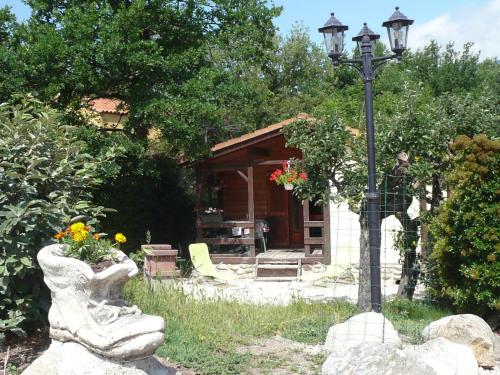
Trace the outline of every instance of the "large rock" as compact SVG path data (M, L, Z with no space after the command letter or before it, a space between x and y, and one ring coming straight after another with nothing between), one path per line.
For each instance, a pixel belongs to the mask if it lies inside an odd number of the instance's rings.
M364 342L351 347L333 352L327 359L322 367L322 375L410 375L478 375L478 366L471 349L464 345L456 344L442 338L438 338L420 346L403 349L395 344Z
M395 344L385 344L369 342L363 342L344 350L339 350L332 353L323 364L322 369L322 375L402 375L437 375L430 367L424 364L418 362L414 363L408 360L407 354Z
M433 369L434 373L440 375L478 375L478 364L471 349L465 345L455 343L441 337L429 341L417 347L405 349L409 359L415 362L422 363Z
M368 312L353 316L343 323L332 326L329 330L325 342L324 346L326 350L331 352L351 347L363 342L372 342L383 343L400 344L400 339L391 322L385 318L382 314L373 312Z
M455 343L467 345L471 348L480 366L487 368L493 368L495 365L494 351L495 341L495 337L488 324L478 316L470 314L465 314L461 315L455 315L446 317L431 323L423 330L422 335L425 341L440 337L445 338Z
M127 362L113 361L98 355L92 352L80 344L73 342L62 343L54 340L47 351L30 365L21 375L46 375L50 374L57 375L173 375L176 373L175 369L165 367L152 357L140 360Z

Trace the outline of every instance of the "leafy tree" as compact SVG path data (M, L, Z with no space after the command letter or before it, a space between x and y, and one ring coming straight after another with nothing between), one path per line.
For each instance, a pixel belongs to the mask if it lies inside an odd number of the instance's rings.
M107 231L115 232L124 231L127 237L127 242L121 246L125 251L137 251L144 242L146 234L149 230L152 243L169 243L179 249L194 237L194 208L190 186L193 180L184 179L183 171L174 160L165 155L161 140L150 141L150 145L136 140L123 132L105 133L93 128L79 128L77 132L80 139L84 139L87 146L87 152L93 155L102 155L111 147L119 147L124 150L114 161L113 166L107 169L107 174L102 177L107 181L96 189L93 196L95 201L106 207L111 207L117 211L109 214L100 221Z
M137 138L144 139L151 127L160 129L165 139L171 142L170 149L174 155L180 153L186 158L193 158L206 151L205 139L207 128L213 134L227 135L223 127L237 123L244 129L253 129L259 125L260 116L250 115L250 108L259 108L266 100L259 79L260 69L273 50L274 27L271 19L279 14L280 8L268 7L264 0L238 1L217 0L187 1L160 0L156 1L90 1L28 0L33 12L29 21L18 29L17 36L23 41L16 50L17 57L29 67L25 74L26 91L35 92L41 99L61 108L80 108L83 97L92 96L121 98L131 107L127 127Z
M21 92L25 84L24 77L24 63L17 57L16 48L20 45L14 36L18 26L15 16L7 6L0 9L0 96L0 102L8 101L13 93Z
M59 231L70 218L80 214L85 214L90 218L89 223L93 223L104 214L104 209L92 203L92 191L103 182L100 176L114 156L114 148L108 149L105 157L97 159L83 152L85 145L75 137L73 128L61 121L61 115L56 111L46 107L31 97L20 97L13 103L0 104L0 341L8 330L21 336L39 316L40 303L44 295L42 276L35 258L36 254L41 247L50 243L53 235Z
M446 181L451 194L444 204L438 209L430 227L434 242L434 247L430 257L432 262L430 291L436 296L450 300L459 311L485 315L500 310L500 238L499 230L500 226L500 196L498 188L500 184L500 141L488 139L485 135L479 135L472 138L465 136L458 137L451 147L453 152L452 167L446 175Z

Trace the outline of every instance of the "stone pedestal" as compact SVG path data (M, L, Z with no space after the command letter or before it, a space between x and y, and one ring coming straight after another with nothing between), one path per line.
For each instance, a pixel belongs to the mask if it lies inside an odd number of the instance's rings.
M53 340L48 350L25 370L22 375L88 375L176 375L176 369L165 367L153 357L151 356L144 359L126 362L114 360L95 354L83 346L75 342L68 342L64 343L59 341Z

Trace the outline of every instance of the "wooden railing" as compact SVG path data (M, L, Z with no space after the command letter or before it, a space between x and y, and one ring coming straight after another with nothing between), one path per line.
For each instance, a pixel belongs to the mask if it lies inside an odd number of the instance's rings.
M311 253L311 245L321 245L323 259L328 262L330 259L330 242L329 234L330 229L329 227L330 223L329 216L329 206L325 205L323 208L323 220L310 220L309 207L309 201L305 200L303 203L304 231L304 246L305 256L308 257L315 255ZM321 237L311 237L310 232L310 228L321 228Z
M208 244L217 245L245 245L249 246L255 244L255 223L248 221L226 221L219 223L205 223L198 221L196 225L197 229L197 242L203 242ZM250 229L250 233L244 237L204 237L203 229L231 229L237 227L243 228L242 230L246 229Z

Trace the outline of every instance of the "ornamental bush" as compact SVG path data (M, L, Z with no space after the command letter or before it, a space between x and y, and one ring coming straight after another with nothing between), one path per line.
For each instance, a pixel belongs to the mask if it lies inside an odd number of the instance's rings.
M74 138L73 128L63 123L59 114L54 110L46 107L32 97L16 98L15 103L0 104L0 344L7 330L22 336L26 329L35 326L40 316L40 306L48 307L48 297L36 259L36 254L39 249L55 240L52 236L62 229L60 223L68 223L71 217L81 214L94 218L102 216L105 209L92 204L92 190L102 183L100 177L109 160L114 159L114 150L110 150L107 156L97 159L85 153L86 144Z
M492 140L483 135L479 135L471 139L465 136L459 136L452 145L453 157L451 170L445 178L451 195L440 208L431 223L430 229L434 244L430 259L430 270L431 278L430 291L434 295L451 301L458 311L475 313L483 316L500 311L500 140Z

